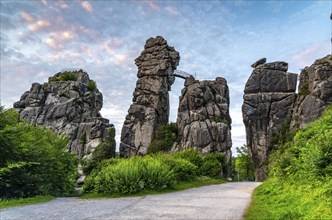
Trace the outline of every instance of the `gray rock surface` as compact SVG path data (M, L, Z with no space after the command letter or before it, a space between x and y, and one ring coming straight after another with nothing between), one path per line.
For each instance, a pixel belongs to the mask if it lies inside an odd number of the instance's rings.
M139 57L134 61L138 68L136 87L133 96L133 103L130 107L123 126L121 134L120 153L121 157L129 157L133 155L139 154L143 155L147 153L147 148L151 142L153 136L159 126L167 124L169 115L169 97L168 92L175 79L173 73L179 62L180 58L179 54L174 48L169 46L164 38L158 35L156 38L151 38L147 40L144 49Z
M296 88L297 76L298 75L286 72L288 68L288 64L284 62L274 62L260 65L254 69L245 86L244 93L244 102L242 107L243 119L246 128L247 144L254 163L255 171L255 177L256 181L260 181L266 179L267 160L274 146L271 143L273 136L277 135L281 127L290 120L292 113L296 96L295 92Z
M224 153L226 157L226 161L230 163L231 157L231 148L232 144L231 137L231 119L229 113L229 91L226 80L222 77L218 77L214 80L208 80L200 81L196 80L191 76L185 80L185 86L182 90L179 103L177 125L181 142L176 146L177 150L181 150L191 148L196 148L199 152L204 153L217 152Z
M90 199L68 198L58 198L47 203L3 209L0 212L0 218L3 220L15 219L24 220L41 220L48 219L53 220L63 219L61 220L114 219L118 220L133 219L172 219L179 220L200 219L204 220L211 219L241 219L247 206L249 205L252 192L260 183L254 182L234 182L224 184L214 185L191 189L173 193L154 195L139 197L133 197L110 199Z
M38 125L44 125L58 133L68 135L70 139L69 150L81 157L85 157L89 156L95 147L101 143L104 139L108 137L109 129L114 129L107 119L101 117L99 112L103 103L103 96L97 88L92 86L93 82L89 77L87 73L82 70L75 70L73 71L66 71L60 72L49 78L48 82L41 84L37 83L33 83L31 89L23 94L18 102L14 102L14 108L20 113L20 118Z
M302 128L309 123L313 121L319 117L327 106L332 103L332 56L330 55L325 57L317 60L310 66L303 69L300 74L300 80L299 91L295 106L291 124L293 132L298 128Z

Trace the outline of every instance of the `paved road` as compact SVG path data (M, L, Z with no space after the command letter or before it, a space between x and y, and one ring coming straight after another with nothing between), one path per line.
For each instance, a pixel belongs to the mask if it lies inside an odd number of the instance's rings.
M250 202L252 190L261 183L252 182L241 182L237 183L230 183L201 187L173 193L138 197L107 199L90 199L68 198L58 198L46 203L13 208L9 208L0 210L0 220L14 219L20 220L27 219L36 220L40 219L45 220L78 220L93 219L97 220L104 219L114 219L118 220L131 219L191 219L241 219L246 207Z

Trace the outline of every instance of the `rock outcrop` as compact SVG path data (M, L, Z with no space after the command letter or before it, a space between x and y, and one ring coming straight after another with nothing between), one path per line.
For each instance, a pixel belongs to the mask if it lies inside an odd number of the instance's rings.
M255 168L255 177L256 181L260 181L266 179L267 160L270 154L273 149L272 138L277 135L282 126L289 122L291 118L296 97L295 93L297 80L297 74L287 73L288 65L286 62L277 62L267 63L263 62L262 64L254 65L255 67L245 86L244 93L244 102L242 107L243 119L246 129L247 143Z
M324 110L328 105L332 103L332 56L329 55L325 57L317 60L309 67L303 69L300 74L300 80L298 96L296 102L292 119L291 126L292 130L294 131L299 128L303 128L304 126L318 118L322 114Z
M158 127L168 123L169 111L169 97L168 92L175 79L173 72L176 68L179 62L180 57L178 52L174 48L169 46L163 37L158 36L154 38L147 39L144 49L139 57L134 61L138 68L136 87L133 96L133 103L130 107L123 126L121 134L120 153L121 157L129 157L138 154L146 154L149 145Z
M178 111L177 125L181 141L178 147L179 149L196 148L200 153L220 152L225 153L230 160L231 154L230 149L232 145L230 128L231 130L231 119L229 113L229 91L226 80L221 77L217 77L216 80L208 80L200 81L196 80L191 76L185 80L185 86L182 90Z
M103 98L94 81L90 80L88 74L82 70L74 70L60 72L49 78L48 82L43 84L33 83L31 89L23 94L18 102L14 102L14 108L20 113L20 118L38 125L44 125L58 133L68 135L70 139L69 151L74 153L81 157L88 157L93 150L108 137L110 129L114 129L114 126L106 119L101 117L99 112L103 103Z

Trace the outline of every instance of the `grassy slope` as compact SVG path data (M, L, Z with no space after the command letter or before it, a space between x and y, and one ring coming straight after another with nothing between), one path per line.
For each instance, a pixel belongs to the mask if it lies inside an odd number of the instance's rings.
M277 152L272 157L270 178L257 188L255 189L252 203L245 216L246 219L332 219L332 106L330 106L321 118L304 129L297 132L292 143L287 143Z
M55 197L49 196L35 196L37 197L24 198L5 200L0 200L0 209L5 208L19 206L30 205L34 204L47 202L52 200Z

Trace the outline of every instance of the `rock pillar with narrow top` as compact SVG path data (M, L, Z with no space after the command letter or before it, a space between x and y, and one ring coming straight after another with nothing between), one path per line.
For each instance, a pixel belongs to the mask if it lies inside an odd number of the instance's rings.
M133 102L129 109L121 132L120 155L123 157L129 157L135 155L145 155L157 128L168 123L169 113L169 96L168 92L175 79L173 73L179 62L180 58L179 54L174 48L169 46L164 38L158 35L156 38L151 38L147 40L144 49L139 57L134 61L138 68L136 87L133 94Z

